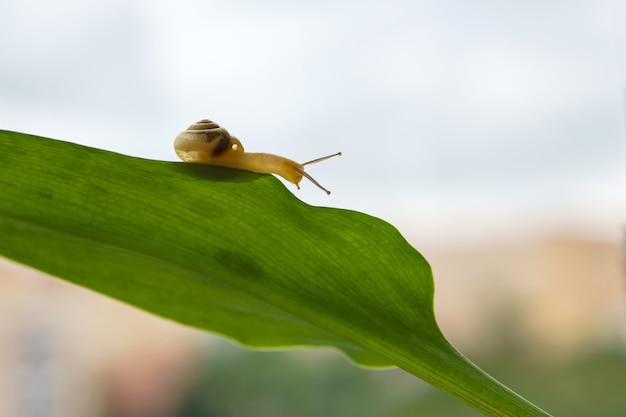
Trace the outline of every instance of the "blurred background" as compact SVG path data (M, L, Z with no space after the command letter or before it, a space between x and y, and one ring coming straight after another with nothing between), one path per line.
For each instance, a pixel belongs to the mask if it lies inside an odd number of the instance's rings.
M307 182L294 194L310 204L359 210L389 220L432 263L436 287L435 308L442 330L455 346L499 380L556 415L623 416L626 367L624 290L626 214L626 4L622 0L467 2L461 0L268 2L180 0L176 2L122 1L7 0L0 5L0 128L45 136L144 158L176 161L172 146L175 135L200 118L211 118L239 137L247 150L276 153L302 162L341 150L343 157L310 167L309 172L334 193L330 197ZM334 350L303 349L281 352L247 351L221 339L164 320L0 258L0 416L391 416L476 416L468 407L400 370L372 371L356 368Z

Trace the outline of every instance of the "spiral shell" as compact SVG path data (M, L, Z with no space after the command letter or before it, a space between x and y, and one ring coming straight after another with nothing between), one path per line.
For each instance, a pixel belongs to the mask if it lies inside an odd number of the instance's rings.
M243 147L237 139L229 134L227 130L208 119L203 119L188 127L185 131L181 132L176 138L174 145L177 154L184 162L203 162L210 161L232 151L239 153L244 151Z
M221 154L228 148L231 137L227 130L210 120L206 119L202 119L196 123L192 124L183 132L181 134L183 140L198 141L200 142L211 143L215 142L212 152L212 155L216 156Z

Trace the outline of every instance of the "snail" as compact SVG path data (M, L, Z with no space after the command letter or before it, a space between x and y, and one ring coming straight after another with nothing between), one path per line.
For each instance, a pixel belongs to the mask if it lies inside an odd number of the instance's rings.
M304 171L304 166L325 160L342 154L340 152L300 164L289 159L276 155L265 153L255 153L245 152L241 142L217 124L207 119L203 119L192 125L177 136L174 142L175 151L179 158L185 162L208 164L246 170L258 173L271 174L276 174L299 187L299 183L304 176L329 195L330 192Z

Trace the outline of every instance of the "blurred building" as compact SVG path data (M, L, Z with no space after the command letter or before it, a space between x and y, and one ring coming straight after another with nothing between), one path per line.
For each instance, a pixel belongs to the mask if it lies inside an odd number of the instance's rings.
M461 348L485 350L506 342L507 336L516 339L508 341L531 353L551 359L555 356L563 358L604 345L621 344L626 330L625 285L623 248L620 243L568 236L552 236L544 238L485 247L450 250L435 250L425 253L434 270L436 287L435 302L437 317L444 333Z
M206 346L207 336L200 332L154 316L103 296L1 258L0 263L0 391L0 417L65 417L69 416L146 417L172 416L194 378L198 355L196 349Z

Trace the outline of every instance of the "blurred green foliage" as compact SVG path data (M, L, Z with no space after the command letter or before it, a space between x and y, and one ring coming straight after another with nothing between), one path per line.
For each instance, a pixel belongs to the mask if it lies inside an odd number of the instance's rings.
M398 369L372 372L352 366L338 355L325 351L314 354L295 351L291 353L247 351L226 342L218 342L208 351L203 375L186 401L180 417L205 417L218 416L241 417L277 417L286 416L313 417L342 417L349 416L372 417L442 417L477 417L482 415L450 395L418 380ZM502 356L486 356L481 365L517 391L536 399L555 415L573 417L593 416L622 417L626 408L626 396L622 395L626 380L626 350L595 351L583 356L549 363L501 352Z

